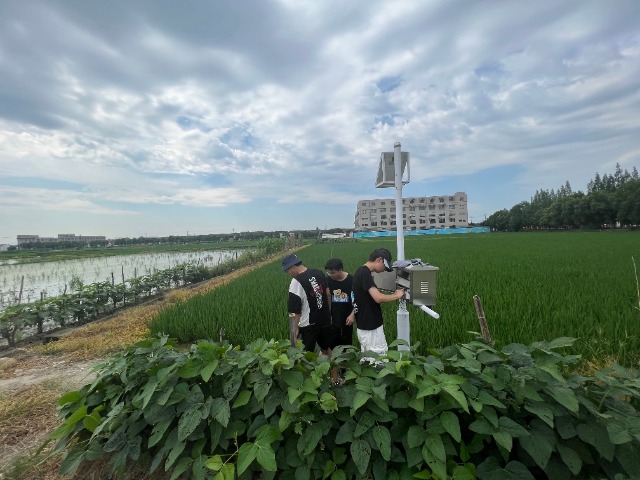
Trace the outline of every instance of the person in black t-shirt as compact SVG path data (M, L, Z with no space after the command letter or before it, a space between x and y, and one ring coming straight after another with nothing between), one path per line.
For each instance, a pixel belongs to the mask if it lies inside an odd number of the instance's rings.
M352 299L352 289L353 277L349 273L344 271L344 266L342 260L337 258L330 258L325 264L325 269L327 276L327 283L329 290L331 301L331 312L332 322L336 330L336 345L352 345L353 341L353 324L355 320L355 316Z
M394 271L391 267L391 253L385 248L379 248L371 253L368 261L355 272L353 282L353 290L358 339L361 345L361 352L372 351L380 355L386 355L388 348L383 327L383 320L381 304L401 299L405 294L404 289L398 289L392 294L387 295L381 292L374 283L372 272Z
M288 309L289 315L294 317L297 328L295 336L301 335L304 348L308 351L314 351L317 342L322 352L330 355L332 346L330 336L326 335L326 329L331 326L330 307L326 279L321 271L317 269L308 269L295 254L285 256L282 260L282 270L292 277L289 288L288 299Z

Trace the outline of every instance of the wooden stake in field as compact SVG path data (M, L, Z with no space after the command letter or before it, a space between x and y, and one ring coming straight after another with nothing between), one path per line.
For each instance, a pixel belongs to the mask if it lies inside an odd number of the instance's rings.
M289 327L290 343L293 348L297 345L297 339L295 334L297 325L297 321L294 315L290 315L289 318Z
M480 298L476 295L474 295L473 299L480 326L481 332L482 337L485 343L489 345L494 345L494 341L492 340Z

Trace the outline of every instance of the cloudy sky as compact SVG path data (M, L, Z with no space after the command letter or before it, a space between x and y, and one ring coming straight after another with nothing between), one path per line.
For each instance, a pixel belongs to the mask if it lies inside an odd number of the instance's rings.
M574 190L583 190L596 173L613 173L617 161L625 169L640 168L640 2L636 0L447 1L153 0L124 1L53 0L1 0L0 5L0 243L15 243L16 234L52 236L62 233L124 237L197 234L262 230L352 227L358 199L394 197L394 190L374 188L380 154L399 140L411 156L411 181L404 189L404 196L468 194L470 216L474 221L530 198L537 189L555 189L568 180Z

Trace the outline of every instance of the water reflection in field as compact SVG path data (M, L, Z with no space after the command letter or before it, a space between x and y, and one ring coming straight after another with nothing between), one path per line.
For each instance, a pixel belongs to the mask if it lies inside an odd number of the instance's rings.
M80 282L85 285L105 281L121 283L132 278L150 274L185 263L203 265L211 267L234 258L240 254L240 250L217 250L213 251L148 253L87 258L48 262L19 264L6 263L0 264L0 310L9 305L18 303L22 283L22 294L19 303L27 303L45 297L56 296L70 290L71 282Z

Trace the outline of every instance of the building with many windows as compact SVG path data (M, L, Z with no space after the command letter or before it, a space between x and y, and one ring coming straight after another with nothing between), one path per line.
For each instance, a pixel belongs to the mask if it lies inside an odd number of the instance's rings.
M421 229L467 227L468 223L467 194L463 192L457 192L453 195L447 196L413 197L403 199L403 221L404 229ZM357 205L354 224L356 231L396 230L396 212L395 199L386 198L384 199L360 200Z
M87 236L71 234L58 234L58 237L41 237L38 235L17 235L17 242L18 246L28 243L44 243L67 242L83 242L88 243L96 241L106 241L106 236Z

